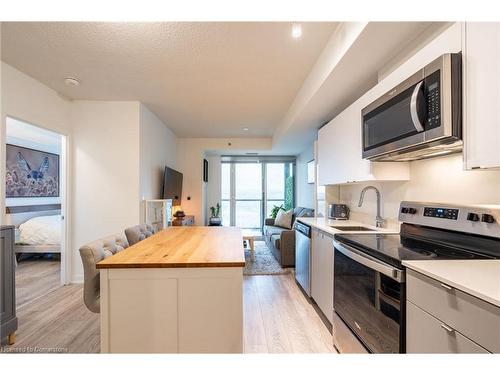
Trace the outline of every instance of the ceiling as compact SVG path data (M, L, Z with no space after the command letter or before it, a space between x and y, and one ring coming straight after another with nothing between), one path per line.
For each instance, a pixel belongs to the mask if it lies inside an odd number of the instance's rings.
M378 83L380 73L387 73L395 68L452 23L442 22L369 22L337 63L327 67L324 79L319 86L297 112L295 117L279 125L273 144L273 150L288 153L304 149L317 138L317 129L333 118L368 91Z
M180 137L271 137L285 114L328 40L337 27L338 23L302 23L303 35L299 40L291 38L291 23L265 22L236 23L226 22L184 23L109 23L69 22L3 22L2 27L2 60L43 83L70 99L103 100L136 100L143 103L156 114ZM76 77L82 82L78 88L65 85L64 78L68 76Z

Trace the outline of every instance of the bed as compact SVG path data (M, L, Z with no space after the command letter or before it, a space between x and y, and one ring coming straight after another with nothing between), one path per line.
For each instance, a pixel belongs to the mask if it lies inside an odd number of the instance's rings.
M40 216L32 218L21 224L16 229L16 234L15 253L61 253L61 227L62 229L61 215L49 215L47 216Z
M44 205L7 207L7 221L16 227L16 238L14 247L16 254L29 253L61 253L62 221L60 208L60 204Z

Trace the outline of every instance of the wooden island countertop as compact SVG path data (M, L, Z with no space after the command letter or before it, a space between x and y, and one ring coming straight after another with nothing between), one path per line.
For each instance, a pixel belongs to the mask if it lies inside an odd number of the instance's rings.
M242 234L241 229L232 227L169 227L142 241L96 264L98 269L135 268L189 268L212 267L244 267L245 263Z

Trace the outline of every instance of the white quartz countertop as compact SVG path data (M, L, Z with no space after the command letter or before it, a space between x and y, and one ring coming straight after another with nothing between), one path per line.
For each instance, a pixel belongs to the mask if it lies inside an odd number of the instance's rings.
M348 220L334 220L326 218L318 218L299 217L297 220L312 227L332 235L341 233L344 234L350 233L355 234L369 233L373 234L375 232L380 233L395 234L399 234L399 228L376 228L375 226L366 224L358 221ZM343 226L360 226L369 228L374 231L344 231L340 229L332 228L332 226L342 227Z
M500 307L500 260L425 260L403 261L403 265L407 267L455 288Z

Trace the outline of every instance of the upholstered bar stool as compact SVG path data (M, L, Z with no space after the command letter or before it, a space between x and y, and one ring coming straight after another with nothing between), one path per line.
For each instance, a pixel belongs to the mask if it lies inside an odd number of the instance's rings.
M84 245L79 249L84 269L84 302L86 306L91 312L98 313L100 312L100 278L99 271L96 267L96 264L100 261L121 251L129 246L126 236L122 233L120 233L97 240Z
M131 246L151 236L155 233L154 229L151 225L147 224L136 225L125 229L125 234L127 238L129 245Z

